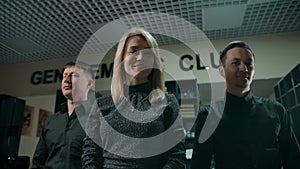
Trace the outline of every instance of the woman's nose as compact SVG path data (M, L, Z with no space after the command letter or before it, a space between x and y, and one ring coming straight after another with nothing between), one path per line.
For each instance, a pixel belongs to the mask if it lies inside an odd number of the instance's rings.
M136 52L138 52L138 53L136 57L136 60L142 60L143 58L143 54L142 50L140 50Z

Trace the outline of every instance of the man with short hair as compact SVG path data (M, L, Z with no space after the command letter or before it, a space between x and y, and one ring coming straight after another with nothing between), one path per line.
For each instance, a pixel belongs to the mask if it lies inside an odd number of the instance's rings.
M255 56L252 50L246 43L239 41L234 41L227 45L220 55L221 65L219 69L220 73L226 80L226 97L217 101L208 106L204 107L200 110L195 123L196 132L191 165L191 169L209 169L213 161L216 169L282 169L293 169L300 168L299 161L299 147L292 129L290 116L282 105L275 100L254 96L251 91L250 88L254 75L255 67Z
M61 105L61 111L58 112L46 119L42 129L42 133L34 154L33 161L33 166L37 168L50 169L82 169L81 160L83 139L85 136L85 131L81 125L85 125L85 120L89 113L92 102L89 98L89 92L93 91L91 89L94 83L94 74L90 66L83 62L70 62L66 64L64 68L61 86L61 90L67 101Z

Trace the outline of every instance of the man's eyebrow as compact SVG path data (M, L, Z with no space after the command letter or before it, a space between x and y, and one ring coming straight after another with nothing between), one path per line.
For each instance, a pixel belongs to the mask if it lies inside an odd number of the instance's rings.
M73 75L74 74L79 75L80 73L76 71L74 71L69 74Z
M71 74L69 75L76 74L80 74L78 72L74 71L68 73L66 72L64 72L63 75L66 75Z

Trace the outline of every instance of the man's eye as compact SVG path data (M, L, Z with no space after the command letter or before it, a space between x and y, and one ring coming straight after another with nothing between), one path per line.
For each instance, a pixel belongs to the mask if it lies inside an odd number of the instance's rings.
M237 65L241 64L239 63L241 62L232 62L232 64Z
M70 76L75 77L79 77L79 74L75 73L74 73Z
M248 66L253 66L253 63L251 62L245 64Z

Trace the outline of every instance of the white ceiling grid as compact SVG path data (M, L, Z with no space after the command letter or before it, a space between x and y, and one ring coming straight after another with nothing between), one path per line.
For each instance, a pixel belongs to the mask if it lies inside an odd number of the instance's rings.
M85 42L92 36L96 29L113 20L127 16L145 12L164 13L175 15L188 21L197 26L200 30L204 30L203 23L208 23L210 16L203 15L203 11L209 8L220 9L228 7L243 5L245 8L240 26L232 28L228 27L222 28L222 23L216 24L220 28L209 29L204 31L209 39L219 39L248 36L296 31L300 31L300 0L264 0L260 1L256 0L117 0L21 0L0 0L0 64L24 63L64 57L69 57L78 55ZM185 38L192 41L197 40L192 30L184 29L185 25L177 25L176 30L171 26L174 21L170 20L162 20L165 18L158 18L153 15L148 14L137 17L127 17L127 22L128 26L132 26L137 23L140 25L146 25L153 30L159 30L162 24L169 27L167 31L180 36L181 33L188 34ZM178 40L170 37L155 35L160 44L171 44L178 43ZM20 39L27 39L26 45L22 44ZM131 20L137 20L132 23ZM23 51L17 51L23 48Z

